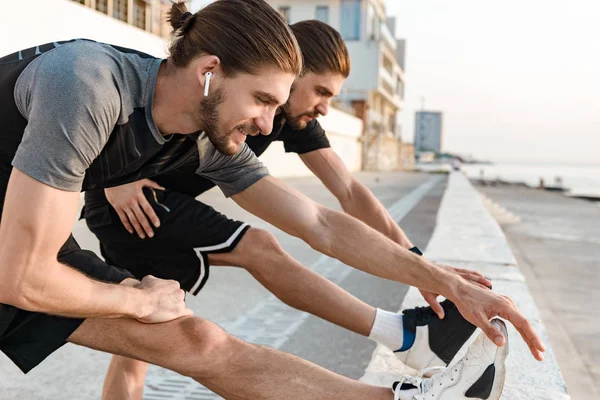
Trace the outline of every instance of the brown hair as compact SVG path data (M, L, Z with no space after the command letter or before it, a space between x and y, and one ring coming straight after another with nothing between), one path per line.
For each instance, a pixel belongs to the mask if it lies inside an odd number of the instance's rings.
M204 54L219 56L224 74L231 77L240 72L255 74L261 67L270 66L298 76L302 68L302 56L297 42L292 32L279 13L263 0L217 0L194 14L189 13L184 2L174 2L168 14L168 20L173 28L174 39L169 47L169 53L175 65L184 67L195 58Z
M332 72L341 74L346 79L350 73L350 58L349 53L344 41L338 31L327 24L317 20L308 20L299 22L290 26L298 42L301 49L304 61L304 69L302 74L309 72L317 73Z

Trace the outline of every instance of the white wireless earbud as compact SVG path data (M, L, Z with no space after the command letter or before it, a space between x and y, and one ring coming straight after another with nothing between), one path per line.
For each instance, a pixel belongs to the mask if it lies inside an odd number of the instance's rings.
M205 73L205 79L204 96L206 97L208 96L211 78L212 78L213 74L212 72L209 72Z

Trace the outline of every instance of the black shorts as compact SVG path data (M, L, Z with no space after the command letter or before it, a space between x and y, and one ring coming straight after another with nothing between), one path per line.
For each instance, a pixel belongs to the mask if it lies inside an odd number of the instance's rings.
M85 207L83 214L89 228L99 238L101 251L107 263L126 269L139 279L147 275L151 275L164 279L170 279L178 281L183 289L195 295L203 288L209 278L209 269L208 254L231 252L236 246L249 228L248 224L230 219L209 206L186 194L169 190L165 191L145 188L144 193L160 220L160 228L154 228L155 237L142 239L135 233L130 234L122 224L115 210L107 203Z
M0 304L0 350L8 356L25 374L43 361L47 357L65 344L67 339L80 325L85 319L57 317L41 313L27 311L8 305ZM97 280L107 282L118 283L133 276L126 271L107 265L97 256L93 252L81 249L71 235L58 254L58 261L74 268Z

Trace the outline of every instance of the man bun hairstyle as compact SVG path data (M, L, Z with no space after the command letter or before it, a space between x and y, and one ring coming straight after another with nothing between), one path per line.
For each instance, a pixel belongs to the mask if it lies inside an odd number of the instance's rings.
M168 14L168 20L173 29L173 39L169 47L170 56L176 66L185 67L194 59L202 55L216 55L220 60L222 69L225 75L231 77L239 73L256 74L260 68L269 66L284 72L299 75L302 70L302 55L297 40L282 16L264 0L217 0L194 14L189 12L184 2L174 2Z

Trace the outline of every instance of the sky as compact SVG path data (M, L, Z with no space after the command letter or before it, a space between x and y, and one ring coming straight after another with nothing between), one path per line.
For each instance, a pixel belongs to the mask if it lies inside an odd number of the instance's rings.
M412 143L414 134L414 112L421 108L421 98L425 97L425 108L444 112L443 150L495 161L516 161L600 164L600 0L506 0L499 2L476 0L385 0L388 15L397 17L396 37L407 39L405 108L400 117L403 127L403 139ZM194 0L194 8L210 1Z
M414 129L414 112L421 108L421 97L425 97L425 108L442 111L444 115L444 149L496 161L532 161L600 164L600 2L579 0L560 1L550 0L505 0L501 2L474 0L386 0L387 13L397 17L396 36L407 39L406 66L406 106L402 116L404 139L412 142Z

